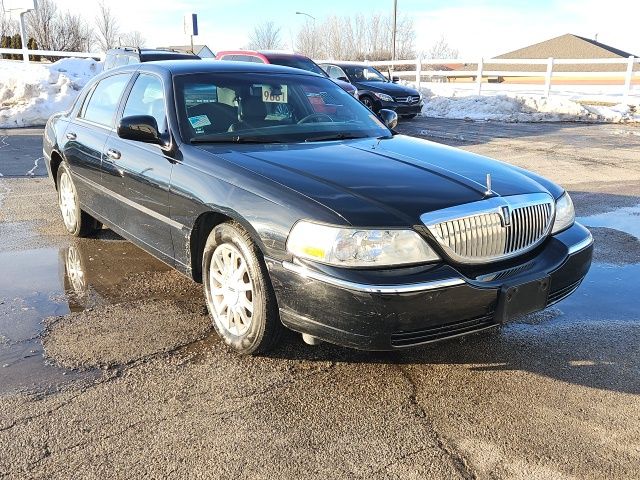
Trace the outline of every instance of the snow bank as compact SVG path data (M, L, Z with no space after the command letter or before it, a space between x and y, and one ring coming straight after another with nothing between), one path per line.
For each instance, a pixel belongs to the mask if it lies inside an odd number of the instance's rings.
M468 95L459 97L438 95L429 89L422 88L425 104L422 111L423 116L443 118L504 121L509 122L545 122L568 121L603 122L621 123L626 122L640 122L640 108L623 104L612 106L596 106L580 103L568 98L553 96L545 98L540 95L501 94L489 96Z
M51 64L24 63L16 61L0 60L0 128L9 128L44 125L51 114L68 109L84 85L94 76L102 71L102 63L89 59L67 58Z

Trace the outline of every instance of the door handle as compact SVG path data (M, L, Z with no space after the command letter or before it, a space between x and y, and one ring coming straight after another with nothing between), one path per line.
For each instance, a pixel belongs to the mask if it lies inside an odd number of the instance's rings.
M66 133L66 138L70 140L76 140L77 136L76 133L71 132L67 132L69 133Z
M118 151L114 149L108 149L107 152L107 156L112 159L117 160L121 158L121 153Z

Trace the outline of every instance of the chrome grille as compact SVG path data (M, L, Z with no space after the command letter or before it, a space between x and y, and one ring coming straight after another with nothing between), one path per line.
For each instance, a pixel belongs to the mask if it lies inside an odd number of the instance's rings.
M495 197L485 200L425 214L421 218L434 237L453 260L464 263L482 263L505 259L525 252L535 247L547 236L551 228L554 215L554 202L551 196L544 194L529 194L507 197Z
M399 103L415 103L419 102L420 98L419 96L404 96L400 97L395 97L394 100Z

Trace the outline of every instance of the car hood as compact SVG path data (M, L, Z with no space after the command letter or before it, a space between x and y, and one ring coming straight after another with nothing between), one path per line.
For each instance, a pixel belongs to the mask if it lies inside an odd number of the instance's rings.
M336 79L331 80L344 90L350 93L354 92L357 88L351 84L351 83Z
M374 139L322 142L303 144L236 145L232 150L218 144L198 145L204 150L298 192L335 212L351 224L363 226L400 226L417 225L421 214L461 204L482 200L485 196L487 174L491 174L493 192L502 196L539 192L546 192L557 198L563 191L550 181L497 161L461 150L414 138L398 135L393 138L379 141Z
M358 89L363 90L368 90L377 92L384 93L394 96L403 95L419 95L418 91L414 89L400 84L389 82L370 82L364 81L362 82L357 82Z

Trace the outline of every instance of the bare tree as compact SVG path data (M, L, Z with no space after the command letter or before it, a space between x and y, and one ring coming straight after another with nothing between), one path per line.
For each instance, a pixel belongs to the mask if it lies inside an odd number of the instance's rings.
M119 31L119 27L116 19L109 6L105 4L104 0L100 0L98 4L99 12L95 19L97 29L96 38L96 44L101 51L106 51L118 45Z
M444 35L442 35L432 46L426 53L425 51L426 58L433 59L452 59L459 58L459 50L450 46Z
M323 56L323 47L321 43L321 37L320 32L318 32L314 21L307 19L303 27L299 31L296 38L296 49L301 52L303 52L308 56L312 58L318 58Z
M390 60L392 53L392 18L378 13L364 15L360 14L353 17L329 16L317 25L311 26L307 21L297 36L296 49L302 53L313 58L326 58L356 60ZM411 58L415 56L415 31L413 21L409 16L403 16L398 19L396 41L398 58Z
M120 35L119 40L121 46L128 46L137 48L141 48L145 47L146 41L144 37L141 32L136 30L131 32L124 33Z
M39 49L58 51L88 51L91 43L91 31L87 23L80 15L76 15L69 12L60 13L53 0L39 0L37 9L27 14L27 28L30 37L34 39ZM50 56L49 60L54 61L59 58Z
M0 37L7 36L11 36L18 32L19 29L17 19L13 18L8 14L0 11Z
M248 48L255 50L274 50L283 48L283 43L281 39L281 28L276 25L273 21L268 21L255 26L249 37L249 41Z

